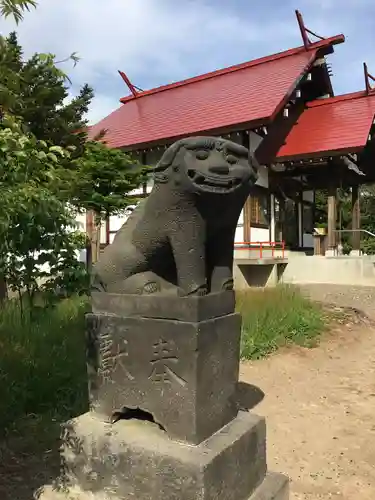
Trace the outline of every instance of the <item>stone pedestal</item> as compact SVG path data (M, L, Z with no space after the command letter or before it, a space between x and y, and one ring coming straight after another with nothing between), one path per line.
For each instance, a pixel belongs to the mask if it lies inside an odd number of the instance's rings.
M93 313L87 316L89 389L91 402L90 412L64 424L62 453L63 470L56 489L45 489L41 498L45 500L73 499L78 500L281 500L288 500L288 480L283 475L267 473L266 454L266 429L264 419L240 410L237 398L241 320L234 310L234 295L232 291L204 297L164 297L111 295L102 293L93 296Z
M133 310L143 317L122 317L112 314L104 314L98 304L100 300L95 296L93 307L95 313L88 316L89 348L89 375L92 410L108 421L125 409L132 410L138 409L148 413L150 418L162 426L172 438L197 444L210 436L234 418L237 412L235 394L238 380L241 321L240 315L232 312L234 308L233 292L226 292L220 297L218 304L224 305L228 314L212 318L215 312L210 305L213 297L179 299L182 308L169 306L169 298L164 298L159 307L155 307L155 300L151 297L132 296ZM116 312L123 309L121 302L129 304L126 296L115 296L112 305L105 303L107 311ZM163 311L171 312L175 319L158 319ZM148 308L140 312L140 304L146 305L149 301Z

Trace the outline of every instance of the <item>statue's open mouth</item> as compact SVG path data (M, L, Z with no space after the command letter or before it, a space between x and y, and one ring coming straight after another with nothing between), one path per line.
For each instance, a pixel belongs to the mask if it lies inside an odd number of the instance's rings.
M242 179L237 177L223 176L211 176L205 175L192 169L188 169L188 175L194 184L203 188L214 191L219 191L221 192L230 190L235 188L241 184Z

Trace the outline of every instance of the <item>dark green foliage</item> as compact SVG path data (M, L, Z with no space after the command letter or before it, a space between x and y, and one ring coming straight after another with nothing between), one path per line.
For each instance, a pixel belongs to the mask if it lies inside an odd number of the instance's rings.
M336 229L345 231L338 233L338 240L343 246L344 253L347 254L352 250L351 239L352 205L351 188L341 188L337 190L337 212L338 212ZM375 234L375 189L374 185L365 185L360 187L359 194L360 200L361 222L361 228ZM327 190L321 190L316 192L315 226L320 227L327 227ZM361 249L368 254L375 254L375 238L365 232L361 232Z
M361 210L361 228L366 230L375 235L375 185L368 185L361 188L360 206ZM361 239L361 246L362 250L368 254L375 254L375 237L366 233L363 233Z
M129 197L127 194L138 187L147 180L148 168L139 164L119 149L110 149L102 143L92 141L87 143L84 153L72 163L74 170L67 186L69 199L77 208L93 211L97 216L104 217L121 213L130 204L134 203L134 197Z
M0 213L0 274L4 276L9 287L20 295L24 290L31 308L34 304L34 296L45 286L52 287L67 280L65 274L71 277L79 275L80 265L76 257L76 251L86 245L85 237L75 230L74 214L56 188L60 182L61 170L61 161L69 160L69 152L58 146L49 146L44 141L40 141L30 134L24 134L18 124L9 120L8 126L0 129L0 189L2 193L2 204L4 209Z
M35 135L38 139L46 141L52 145L58 145L63 147L75 146L77 155L82 152L86 136L85 131L87 124L85 117L93 96L93 90L88 85L84 85L77 96L67 104L66 100L69 94L67 76L58 68L54 54L36 54L25 62L22 57L22 49L18 42L16 34L12 32L6 39L1 41L0 69L0 106L14 116L18 116L26 131Z
M13 17L17 24L23 19L23 14L31 9L37 7L37 2L34 0L0 0L0 16L5 18L9 17Z
M11 33L7 39L0 38L0 106L3 112L3 119L0 124L0 186L3 198L0 219L0 231L4 236L0 244L0 276L10 289L15 290L20 294L26 291L31 306L38 291L48 291L49 301L53 296L53 290L63 289L65 294L86 290L88 283L87 271L77 260L77 251L87 245L86 235L76 231L75 218L78 210L94 210L98 222L101 217L121 212L130 202L127 193L137 187L145 178L144 170L120 150L111 150L100 142L87 142L85 114L93 96L92 88L85 84L78 95L67 104L66 99L68 95L67 77L58 67L53 54L36 54L25 62L15 33ZM70 58L76 63L78 58L73 54Z

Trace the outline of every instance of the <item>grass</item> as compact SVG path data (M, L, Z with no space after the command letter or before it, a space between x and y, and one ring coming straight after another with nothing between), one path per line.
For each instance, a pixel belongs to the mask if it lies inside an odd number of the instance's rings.
M87 386L86 379L84 313L88 302L81 297L60 302L56 308L43 311L31 321L28 314L22 322L17 301L10 300L0 312L0 431L11 430L22 418L44 415L51 419L63 419L84 412L87 399Z
M25 321L21 321L19 308L16 301L9 301L4 308L0 310L0 430L13 431L29 425L33 428L43 426L43 422L62 421L87 410L87 392L85 354L84 315L87 305L87 299L75 298L62 301L56 308L44 310L31 321L26 314ZM258 359L274 351L281 346L293 343L311 347L325 326L325 319L320 307L304 298L293 288L280 287L274 289L254 290L238 294L237 309L243 314L242 359Z
M261 358L275 351L280 347L292 344L308 347L312 347L316 345L318 337L326 327L327 317L320 306L304 297L296 288L281 286L276 288L254 289L237 294L237 309L242 315L243 323L242 327L241 358L248 360Z

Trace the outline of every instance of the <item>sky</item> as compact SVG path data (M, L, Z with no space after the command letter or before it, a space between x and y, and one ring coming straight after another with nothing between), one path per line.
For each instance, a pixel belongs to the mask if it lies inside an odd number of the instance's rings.
M76 51L81 59L74 69L70 63L62 66L72 80L71 95L75 95L83 83L89 83L95 90L95 97L88 115L89 123L95 123L120 106L119 99L130 92L118 74L118 70L125 71L132 83L143 89L147 89L302 45L301 38L294 11L297 7L302 12L306 26L321 36L327 37L342 33L346 36L346 43L335 47L335 53L329 56L328 60L332 67L334 91L338 94L364 89L363 62L367 62L370 73L375 74L375 0L369 0L130 0L39 0L37 9L26 14L23 22L17 27L9 20L0 20L0 32L3 36L16 29L26 57L36 52L51 52L61 59Z

